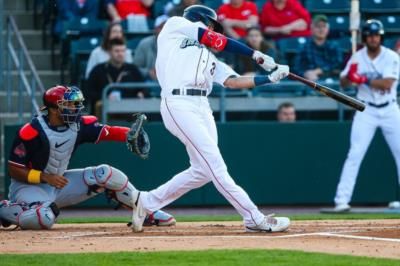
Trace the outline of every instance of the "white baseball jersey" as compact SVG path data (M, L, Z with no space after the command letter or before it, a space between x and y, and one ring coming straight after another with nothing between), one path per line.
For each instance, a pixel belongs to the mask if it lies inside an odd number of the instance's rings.
M211 91L213 82L223 85L226 79L231 76L239 76L237 73L224 63L219 61L212 52L203 45L198 42L198 27L206 28L201 22L194 23L182 17L171 17L166 23L158 37L157 43L158 49L156 63L156 71L159 83L162 89L162 97L170 96L173 89L192 88L199 88L207 90L207 96Z
M374 89L366 84L362 84L358 86L357 98L363 101L379 105L380 104L397 99L397 90L399 74L400 70L399 57L397 53L385 47L381 46L381 51L379 55L372 60L368 56L366 47L363 48L355 53L347 63L345 68L340 75L342 77L347 75L350 65L354 62L358 62L358 74L367 76L368 79L374 79L391 78L396 79L389 91L383 92L380 90Z

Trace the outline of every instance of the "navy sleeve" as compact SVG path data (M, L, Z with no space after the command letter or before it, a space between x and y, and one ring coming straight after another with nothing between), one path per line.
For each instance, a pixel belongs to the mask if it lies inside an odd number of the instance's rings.
M79 139L79 143L97 143L99 137L103 129L104 125L98 122L97 120L89 122L90 123L83 121L85 120L81 120L81 122L79 134L80 135Z
M39 149L40 145L40 138L38 137L33 139L29 141L25 141L21 139L19 135L18 136L18 132L13 142L9 155L9 162L18 165L22 166L31 167L32 158L34 157L35 150Z

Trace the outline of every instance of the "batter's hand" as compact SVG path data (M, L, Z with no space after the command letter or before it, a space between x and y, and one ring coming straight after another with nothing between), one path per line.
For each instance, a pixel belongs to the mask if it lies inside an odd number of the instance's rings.
M252 57L261 67L267 71L270 71L274 69L277 65L273 58L267 55L266 55L259 51L254 51Z
M56 187L56 188L60 189L67 185L68 183L68 179L63 176L58 175L54 174L49 174L41 172L41 180L47 183L52 186Z
M368 83L369 81L367 77L358 73L358 64L356 63L354 63L350 65L349 71L347 75L347 78L353 83L357 84L361 84Z
M287 76L288 76L289 72L290 72L289 67L288 65L278 65L280 64L276 65L276 69L271 72L268 76L268 77L272 83L274 83L279 82L279 81Z

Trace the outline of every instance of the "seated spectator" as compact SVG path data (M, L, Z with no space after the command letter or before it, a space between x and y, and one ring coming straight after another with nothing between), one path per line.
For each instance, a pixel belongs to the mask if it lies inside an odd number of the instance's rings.
M225 34L235 39L239 39L246 36L246 30L251 27L258 25L259 19L258 14L257 7L255 3L249 1L239 0L230 0L230 2L220 6L217 12L218 14L218 18L221 22L224 28Z
M104 32L102 41L101 46L96 47L91 53L88 61L85 74L85 78L88 79L90 73L93 68L98 64L106 62L110 59L109 51L110 45L110 39L124 39L124 35L123 33L122 26L118 23L111 23ZM130 49L126 49L125 58L125 63L132 63L133 59L132 58L132 52Z
M308 39L305 44L296 56L293 71L299 75L311 80L314 81L321 79L337 77L340 73L343 61L343 55L337 43L332 41L327 40L329 32L329 27L328 18L324 15L316 15L313 19L311 27L312 34L312 38Z
M157 37L165 23L169 17L166 15L160 15L155 21L154 35L149 36L141 40L138 45L135 51L133 62L139 69L143 77L148 80L157 80L155 69L155 62L157 54Z
M267 35L272 37L276 39L286 37L311 36L310 27L311 18L309 13L301 4L298 0L270 0L264 5L261 13L260 20L263 32Z
M295 122L296 120L296 111L294 105L290 102L282 102L278 107L277 114L277 118L278 122L287 123Z
M87 85L87 92L90 100L91 110L92 114L96 110L95 114L99 114L99 103L97 103L101 98L103 89L109 84L113 83L128 82L143 82L144 80L139 70L135 65L125 62L126 45L124 39L112 39L109 43L110 47L109 51L110 57L109 61L96 65L90 73ZM137 91L137 90L132 91L126 90L122 93L117 91L112 91L108 97L118 100L121 97L137 97L142 98L150 95L144 90Z
M99 8L98 0L57 0L56 3L57 11L58 13L54 27L54 34L59 37L63 31L63 23L77 18L82 18L84 17L89 18L96 19L98 14Z
M106 0L106 8L108 13L110 17L113 22L118 22L126 19L128 15L143 15L147 17L151 17L151 10L153 3L154 5L154 0Z
M250 47L254 49L262 52L274 58L279 63L278 53L275 47L274 43L264 40L260 27L252 27L247 30L247 34L245 38L246 44ZM262 68L250 57L241 55L237 55L236 70L243 75L266 74L266 71Z
M198 0L181 0L179 4L175 5L174 5L169 9L167 14L169 17L176 16L182 16L185 8L191 6L191 5L200 4L200 1Z

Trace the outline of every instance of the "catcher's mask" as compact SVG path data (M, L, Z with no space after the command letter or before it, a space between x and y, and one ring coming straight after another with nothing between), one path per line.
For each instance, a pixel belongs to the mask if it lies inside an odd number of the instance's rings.
M44 107L41 108L41 110L46 110L49 108L57 108L60 110L61 116L65 124L69 125L76 124L79 120L81 116L82 110L84 107L83 103L84 99L82 92L78 88L74 86L70 87L58 85L47 90L43 95L43 101Z
M184 9L183 17L193 22L201 22L207 26L211 26L213 27L213 31L223 34L223 29L222 25L218 22L216 12L210 8L202 5L193 5L188 7Z

